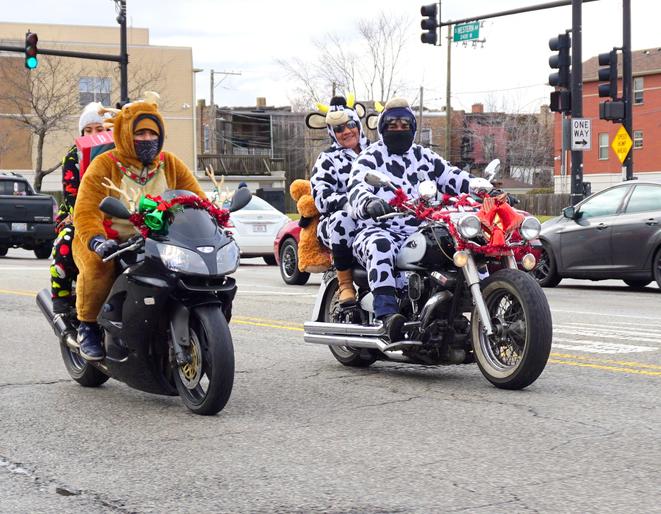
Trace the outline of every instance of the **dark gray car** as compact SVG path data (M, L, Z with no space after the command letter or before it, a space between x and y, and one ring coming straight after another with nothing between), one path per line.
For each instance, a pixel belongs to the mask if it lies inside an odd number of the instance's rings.
M616 185L592 195L575 206L564 208L562 216L549 220L543 224L540 236L543 248L538 264L532 273L542 287L554 287L564 278L573 278L594 280L621 279L631 287L642 288L654 280L661 288L661 183L637 181L628 181Z

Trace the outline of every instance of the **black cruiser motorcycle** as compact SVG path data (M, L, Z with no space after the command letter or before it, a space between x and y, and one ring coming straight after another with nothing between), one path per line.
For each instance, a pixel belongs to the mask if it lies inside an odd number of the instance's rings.
M334 271L328 271L322 279L311 321L304 323L304 341L328 346L335 358L345 366L366 367L380 359L427 365L444 365L477 363L484 377L495 386L504 389L522 389L534 382L544 369L550 353L552 337L552 321L548 302L541 288L527 271L534 268L536 260L531 242L537 239L541 226L537 219L512 209L504 192L493 198L484 188L480 202L468 195L457 198L439 197L435 182L427 181L419 185L420 198L412 202L385 178L370 173L365 180L373 186L392 190L398 211L381 217L385 218L413 213L422 221L418 230L407 239L396 260L396 269L406 274L408 286L399 296L400 312L407 318L402 341L388 341L382 324L374 319L371 294L365 268L353 268L353 278L358 287L358 302L355 307L343 308L339 305L338 283Z
M54 315L49 290L43 289L35 300L58 338L64 363L72 379L86 387L98 387L112 377L138 390L161 395L179 395L188 409L197 414L212 415L222 410L231 396L234 376L234 352L229 325L232 303L237 289L235 280L229 277L239 266L239 247L211 214L204 209L185 206L173 216L166 232L159 234L137 235L120 245L116 252L105 260L116 259L118 275L98 317L98 322L102 328L106 356L102 361L88 362L81 357L76 339L78 322L74 313L63 315ZM129 219L133 214L117 199L107 196L99 206L104 213L122 219ZM251 194L247 188L240 188L233 197L229 212L238 210L250 202ZM166 191L162 199L166 201L194 194L187 191Z

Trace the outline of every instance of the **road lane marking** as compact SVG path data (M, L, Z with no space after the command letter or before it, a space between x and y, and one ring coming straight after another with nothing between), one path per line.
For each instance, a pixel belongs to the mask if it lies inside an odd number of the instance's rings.
M559 338L553 337L553 348L591 353L608 354L636 353L643 352L655 351L659 348L648 346L641 346L626 344L609 343L590 340L570 339Z
M553 309L551 313L558 313L576 315L599 316L607 316L611 318L616 317L631 319L640 319L650 321L649 316L639 316L624 314L601 313L597 312L577 311L570 311L557 309Z
M621 373L626 373L650 376L661 376L661 366L651 364L629 361L619 361L552 352L549 359L549 363L572 366L589 368ZM245 316L234 316L231 323L299 332L304 332L302 325L295 324L268 319ZM35 292L0 289L0 294L5 294L34 297L37 293ZM609 365L611 364L617 364L617 366Z
M50 269L50 267L39 267L19 266L0 266L0 272L3 271L33 271L48 272Z

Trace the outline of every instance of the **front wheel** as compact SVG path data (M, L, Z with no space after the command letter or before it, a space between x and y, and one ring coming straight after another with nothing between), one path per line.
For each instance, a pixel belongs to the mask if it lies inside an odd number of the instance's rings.
M548 302L539 284L529 275L521 271L510 269L503 269L488 277L482 285L482 293L493 328L493 335L486 336L476 308L472 312L472 334L473 348L477 363L484 377L499 389L522 389L533 383L537 379L544 369L550 353L552 341L552 319Z
M274 255L269 255L267 256L263 256L263 259L266 264L270 266L273 266L277 264L276 259Z
M630 287L635 289L639 289L643 288L649 284L651 280L643 279L638 280L634 279L625 279L624 281L626 285Z
M301 272L298 267L298 255L297 244L295 240L289 237L282 245L280 251L280 271L284 282L290 285L302 285L306 284L311 274L305 272Z
M187 408L199 415L213 415L221 411L229 400L233 388L234 372L234 350L230 331L226 320L218 305L205 305L194 308L190 313L189 330L190 345L183 348L191 362L174 368L174 381L179 394Z
M544 244L541 251L537 264L534 269L530 272L534 278L541 287L555 287L560 283L561 277L557 274L557 270L554 257L550 248L547 244Z
M368 367L378 359L378 354L375 350L367 349L355 348L348 346L328 346L336 360L345 366L352 367ZM338 322L338 312L340 308L339 301L339 291L337 278L329 286L326 292L325 304L323 308L324 321L328 323L334 323Z
M656 252L653 261L653 276L660 289L661 287L661 247Z

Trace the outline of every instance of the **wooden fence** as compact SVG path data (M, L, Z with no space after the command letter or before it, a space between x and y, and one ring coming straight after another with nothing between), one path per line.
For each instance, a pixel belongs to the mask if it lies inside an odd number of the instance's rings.
M546 193L544 194L522 194L516 195L521 202L515 207L526 211L534 215L540 215L557 216L562 214L562 209L567 206L571 205L571 194L560 194Z

